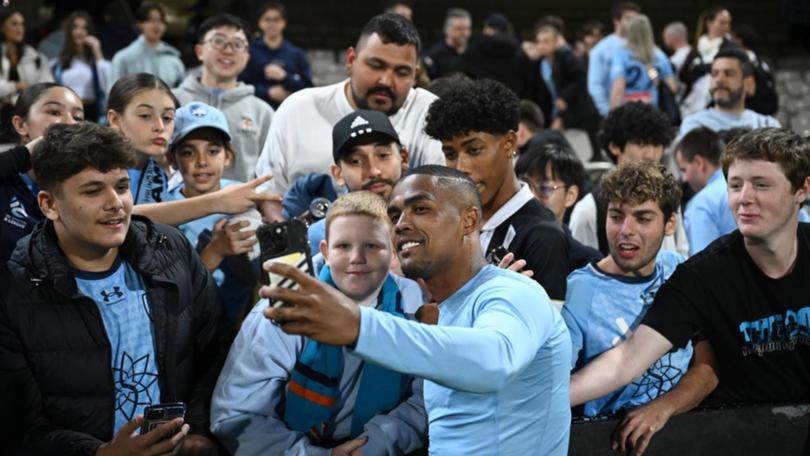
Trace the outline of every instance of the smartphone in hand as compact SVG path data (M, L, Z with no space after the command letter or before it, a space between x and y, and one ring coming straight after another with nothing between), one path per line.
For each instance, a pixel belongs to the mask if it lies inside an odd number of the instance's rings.
M181 402L172 403L158 404L147 406L144 411L144 418L141 425L141 434L147 433L160 425L171 421L177 418L184 418L186 411L186 405Z
M261 249L261 263L271 260L291 265L308 274L314 276L314 273L307 234L307 227L303 221L295 219L267 224L261 226L256 233ZM287 288L297 289L298 285L293 281L277 274L269 273L263 277L265 283ZM271 302L271 307L278 307L289 305L281 301Z

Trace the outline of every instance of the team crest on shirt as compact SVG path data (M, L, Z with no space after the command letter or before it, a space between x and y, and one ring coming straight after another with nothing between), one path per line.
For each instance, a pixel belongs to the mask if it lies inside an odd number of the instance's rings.
M204 107L200 106L196 106L191 110L191 115L195 117L205 117L208 113L208 112Z
M15 195L11 199L9 205L10 213L5 215L4 221L18 228L24 229L28 223L28 215L25 208Z
M239 129L241 131L251 133L255 132L253 119L245 116L241 116L241 125Z

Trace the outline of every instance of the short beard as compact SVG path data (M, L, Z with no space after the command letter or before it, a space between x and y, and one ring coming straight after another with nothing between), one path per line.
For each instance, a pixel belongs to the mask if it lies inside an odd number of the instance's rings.
M375 109L368 104L367 98L359 96L350 81L349 85L351 92L352 97L358 109L375 110L380 111L377 109ZM386 111L381 111L390 116L396 114L401 107L396 105L396 95L391 92L388 93L393 95L391 98L392 102L392 105L390 109ZM366 94L366 96L375 91L376 87L369 90Z
M713 94L712 94L715 104L719 107L725 109L735 108L743 97L743 90L745 89L741 88L737 91L729 91L729 97L725 100L721 100L715 99Z

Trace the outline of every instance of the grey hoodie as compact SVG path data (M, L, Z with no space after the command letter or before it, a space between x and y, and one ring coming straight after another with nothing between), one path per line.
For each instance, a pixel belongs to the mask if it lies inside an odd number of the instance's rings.
M274 111L267 103L255 96L253 86L239 82L237 86L231 89L220 91L217 95L209 88L201 84L197 76L192 76L187 77L178 88L173 90L182 105L194 101L202 102L219 109L225 114L232 139L231 143L235 152L236 158L235 163L224 171L223 177L227 179L234 179L244 182L255 177L256 164L269 130Z

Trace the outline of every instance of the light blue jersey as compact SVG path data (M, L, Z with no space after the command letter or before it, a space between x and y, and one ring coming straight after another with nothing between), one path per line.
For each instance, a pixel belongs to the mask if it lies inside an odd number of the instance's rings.
M150 316L151 305L140 275L127 263L118 258L115 263L108 271L96 272L74 271L78 289L85 295L94 300L100 312L111 348L112 376L115 386L114 433L127 423L143 412L147 405L160 403L160 394L153 328Z
M132 168L127 170L130 178L130 187L134 204L139 204L160 202L167 201L167 194L169 178L154 160L150 157L145 166L141 169Z
M226 316L229 320L234 320L240 316L248 301L252 288L243 284L234 275L238 273L229 269L224 260L221 265L211 273L216 283L225 306ZM225 214L215 213L188 222L177 227L185 236L194 248L199 252L211 241L214 227L221 219L230 217ZM166 193L166 201L173 201L186 199L182 192L185 184L181 183ZM242 183L236 180L220 179L220 188Z
M570 426L570 341L565 323L541 286L520 274L487 265L458 290L441 303L438 326L417 323L367 308L360 308L361 319L360 330L354 353L367 361L401 372L424 378L424 402L428 413L430 455L532 455L561 456L567 454Z
M567 292L562 314L571 334L573 353L572 359L574 368L579 369L601 354L626 339L639 325L650 307L659 288L683 260L681 255L668 251L659 251L654 272L651 276L635 278L604 273L592 263L571 273L568 278ZM605 396L584 404L584 415L590 417L613 414L621 410L635 407L649 402L674 387L686 371L692 356L691 344L685 348L669 352L653 364L642 376L631 383Z
M654 81L650 77L647 65L636 58L628 48L622 46L612 58L611 63L610 75L611 83L620 77L625 79L624 102L641 101L657 106L658 102L658 90ZM658 73L658 83L664 83L664 79L672 75L672 68L667 56L656 47L652 66Z

